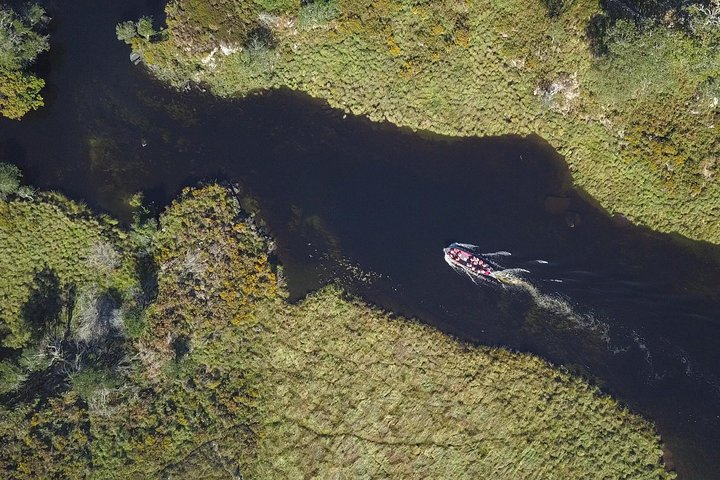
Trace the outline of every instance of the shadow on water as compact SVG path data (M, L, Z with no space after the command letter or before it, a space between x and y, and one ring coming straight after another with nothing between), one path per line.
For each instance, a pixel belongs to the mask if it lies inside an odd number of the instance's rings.
M451 139L409 132L345 115L303 95L282 90L233 102L222 102L197 92L179 94L165 89L128 61L128 50L114 39L114 23L160 9L159 2L94 2L48 3L56 23L52 55L45 60L51 97L48 106L20 123L0 120L0 160L20 164L33 186L56 189L127 219L129 196L141 190L159 206L169 202L183 186L205 179L231 179L240 183L248 204L257 208L276 239L294 299L334 279L376 304L416 317L466 339L533 352L594 378L602 387L655 420L672 451L677 468L689 478L710 478L720 471L720 305L720 248L673 238L610 219L573 190L566 164L543 139L510 136L484 139ZM509 267L529 269L526 288L502 289L480 288L457 274L444 263L441 249L452 241L475 243L487 251L508 250L514 254L501 260Z

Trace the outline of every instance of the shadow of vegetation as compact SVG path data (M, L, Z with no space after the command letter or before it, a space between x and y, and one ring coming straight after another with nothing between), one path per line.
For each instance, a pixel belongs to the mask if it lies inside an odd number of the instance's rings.
M46 267L35 274L30 296L22 310L23 319L31 333L31 343L27 350L32 355L38 356L43 365L26 372L26 379L16 390L0 396L0 404L11 406L39 400L41 405L70 389L74 375L84 372L110 380L117 377L118 367L124 363L126 352L126 343L117 321L123 300L122 293L114 288L98 294L93 294L83 302L74 283L63 286L53 270ZM22 354L20 350L15 350L7 358L19 365ZM154 271L151 267L149 276L153 279Z
M37 341L47 334L52 333L59 327L63 310L68 306L68 296L61 286L58 277L52 269L45 267L34 275L29 298L21 311L22 318L31 333L33 340Z
M601 6L607 15L613 22L622 19L639 21L646 20L659 20L672 10L676 10L694 4L707 3L701 0L601 0Z
M558 17L564 13L576 0L541 0L545 6L547 10L549 16L553 18Z
M141 286L141 294L139 300L140 308L144 308L154 302L157 297L158 291L158 270L159 268L155 259L152 255L139 255L136 259L136 274Z
M71 313L75 305L76 297L76 287L72 283L63 287L58 277L52 269L46 266L35 274L32 283L29 298L21 310L21 314L23 321L31 335L31 348L39 345L48 338L57 338L59 344L63 344L69 334ZM0 396L0 403L7 405L13 405L51 397L59 394L68 389L67 376L63 374L60 366L51 362L48 366L35 371L29 372L26 379L16 391ZM21 351L16 350L14 356L15 362L19 359Z
M686 14L682 8L695 4L703 4L708 2L698 0L601 0L601 6L603 13L592 15L586 27L586 36L590 50L596 58L605 55L609 52L607 34L610 28L622 20L634 22L637 26L643 28L649 25L654 25L664 20L671 14L680 21L672 24L677 28L685 28L686 24L685 20ZM552 17L560 16L575 0L543 0L548 10L548 15Z

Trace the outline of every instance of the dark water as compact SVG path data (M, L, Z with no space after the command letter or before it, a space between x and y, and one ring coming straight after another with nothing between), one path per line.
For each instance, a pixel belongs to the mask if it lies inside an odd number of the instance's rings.
M149 13L160 15L160 1L101 1L47 2L53 21L52 54L39 63L48 78L47 107L19 123L0 120L0 160L20 165L33 185L62 191L114 215L127 216L129 195L139 190L161 207L183 187L201 180L230 179L241 184L248 206L257 208L277 241L294 299L332 279L377 304L420 319L466 339L532 352L593 378L604 389L655 421L672 453L672 461L685 478L720 478L720 247L660 235L610 219L574 192L564 161L540 138L447 139L422 135L344 115L307 96L281 91L233 102L220 102L198 92L176 93L162 87L128 61L128 49L114 39L114 23ZM441 248L452 241L475 243L486 251L507 250L514 254L501 260L508 266L528 269L526 288L503 290L477 287L444 264Z

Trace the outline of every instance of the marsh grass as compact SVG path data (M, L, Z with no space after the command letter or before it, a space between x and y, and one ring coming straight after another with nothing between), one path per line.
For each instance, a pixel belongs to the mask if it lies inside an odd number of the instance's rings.
M257 476L261 478L299 478L317 474L342 477L433 478L664 478L669 476L657 462L662 453L651 425L583 381L532 356L463 344L433 329L374 309L332 287L308 297L300 305L266 310L257 316L261 330L256 339L261 356L258 451Z

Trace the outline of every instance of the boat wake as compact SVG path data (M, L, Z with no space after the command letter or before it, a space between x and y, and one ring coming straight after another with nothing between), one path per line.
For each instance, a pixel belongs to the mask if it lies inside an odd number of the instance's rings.
M457 272L468 277L477 285L490 285L506 289L521 290L527 293L538 308L546 313L541 317L548 317L549 325L552 329L588 331L601 338L608 346L610 342L609 325L588 313L578 313L573 307L569 301L557 294L547 294L540 291L525 275L531 272L523 268L507 268L495 262L494 257L501 256L510 256L511 252L503 251L488 253L480 253L480 247L470 244L454 243L444 250L445 261ZM539 264L548 264L547 260L535 260Z
M520 277L516 277L512 279L514 287L523 289L530 296L537 307L550 314L561 318L565 329L571 329L581 331L588 331L593 333L599 337L606 345L610 345L610 328L609 324L597 318L592 313L579 313L569 301L557 294L549 294L541 292L536 286L526 279Z
M522 276L523 274L530 273L529 270L524 269L520 268L512 268L491 273L491 276L506 285L509 286L521 285L524 280Z

